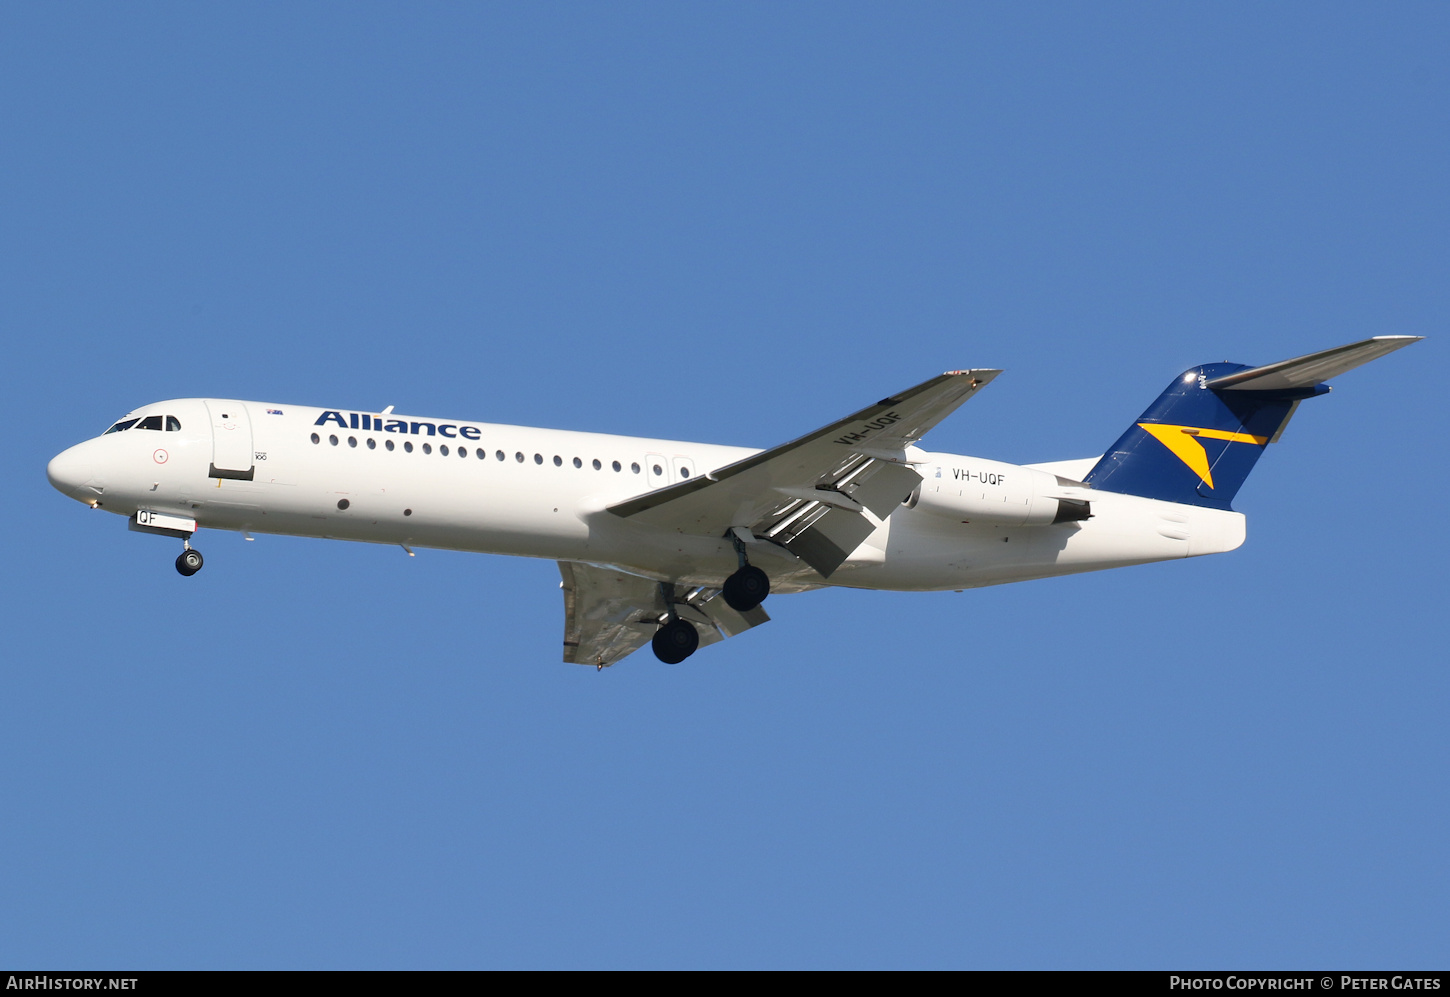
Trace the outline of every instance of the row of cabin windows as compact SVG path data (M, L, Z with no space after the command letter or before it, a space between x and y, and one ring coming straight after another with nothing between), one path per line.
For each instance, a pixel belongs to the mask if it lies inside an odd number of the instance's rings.
M173 432L181 430L181 423L175 416L152 415L147 417L120 421L105 431L104 435L128 430L133 428L142 430L163 431Z
M474 451L478 460L487 460L488 452L481 447ZM456 447L457 456L466 459L469 455L468 447ZM441 456L450 456L450 448L446 443L437 447ZM605 465L597 458L590 461L594 471L602 470ZM403 441L403 452L411 453L414 449L413 441ZM421 446L423 454L433 454L433 446L425 441ZM525 463L527 458L523 452L516 452L513 457L517 463ZM497 461L506 461L508 455L502 450L497 450L494 455ZM623 466L619 460L613 460L610 465L615 472L622 472ZM639 474L642 470L639 462L632 462L629 466L632 473ZM365 440L366 447L371 450L377 447L376 439L370 437ZM557 467L562 467L564 463L562 456L554 455L551 462ZM392 452L395 448L395 441L387 438L384 442L385 449ZM535 453L533 457L534 464L541 465L546 461L542 454ZM656 477L665 474L662 466L657 464L651 468ZM358 438L350 435L347 439L348 446L354 448L358 446ZM327 437L331 446L340 445L339 437L334 434ZM584 464L581 458L575 456L572 461L574 468L582 468ZM691 472L688 468L682 467L679 472L682 479L688 478ZM321 437L315 431L311 436L313 444L321 444Z

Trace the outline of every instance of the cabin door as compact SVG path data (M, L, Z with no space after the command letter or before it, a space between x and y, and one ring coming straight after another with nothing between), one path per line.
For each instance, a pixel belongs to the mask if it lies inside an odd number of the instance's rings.
M213 457L209 473L210 477L251 481L254 477L254 467L251 424L248 411L244 403L237 401L206 400L206 404L211 418L213 441Z

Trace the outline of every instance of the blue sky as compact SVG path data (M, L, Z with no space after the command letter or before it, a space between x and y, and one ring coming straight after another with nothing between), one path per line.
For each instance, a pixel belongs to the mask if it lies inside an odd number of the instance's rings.
M13 415L0 624L0 964L34 967L1434 967L1450 957L1450 747L1446 709L1443 368L1450 295L1450 12L1442 5L632 4L16 5L0 9L0 378ZM771 602L772 623L669 668L642 654L602 673L557 663L563 608L551 562L202 532L207 569L180 579L171 545L61 497L44 480L48 457L151 399L230 396L769 447L948 368L995 365L1008 371L929 437L930 447L1019 462L1099 454L1181 369L1206 361L1266 363L1379 333L1431 338L1338 380L1334 395L1307 404L1237 497L1250 540L1232 555L949 595L823 591Z

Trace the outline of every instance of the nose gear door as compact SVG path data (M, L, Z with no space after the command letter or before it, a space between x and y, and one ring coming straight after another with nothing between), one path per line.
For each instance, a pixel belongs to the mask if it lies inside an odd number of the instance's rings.
M211 420L213 440L213 456L208 477L251 481L254 477L254 468L251 425L247 407L240 401L206 400L206 404Z

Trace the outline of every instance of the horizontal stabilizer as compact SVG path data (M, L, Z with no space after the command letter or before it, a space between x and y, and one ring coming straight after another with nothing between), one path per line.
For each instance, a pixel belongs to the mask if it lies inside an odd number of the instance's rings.
M1204 386L1211 390L1279 391L1308 388L1424 338L1416 336L1379 336L1359 342L1263 366L1245 369L1207 381Z

